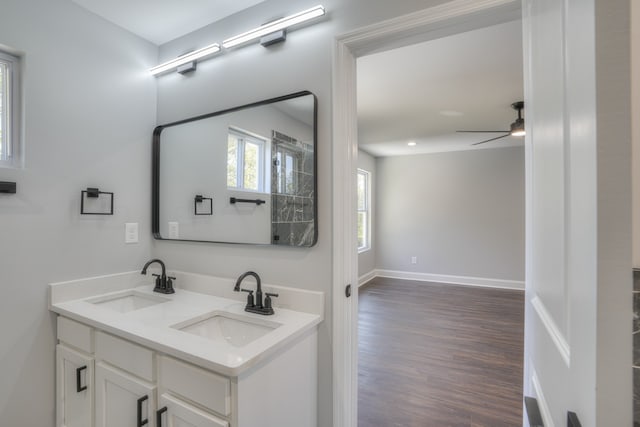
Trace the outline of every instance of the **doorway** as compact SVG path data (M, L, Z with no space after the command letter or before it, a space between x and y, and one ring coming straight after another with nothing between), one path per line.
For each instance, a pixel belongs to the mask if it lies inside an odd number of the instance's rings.
M341 141L340 145L334 143L333 161L334 165L334 219L339 217L334 228L334 289L333 307L334 319L334 426L357 426L357 323L358 303L357 292L351 292L344 285L358 283L356 240L355 230L357 226L356 203L357 135L356 122L356 58L372 53L456 34L496 24L512 21L520 17L520 3L516 1L489 1L482 4L470 1L457 1L406 17L402 17L345 35L337 40L334 65L334 141Z
M510 123L517 123L518 111L511 107L523 99L523 63L517 59L522 50L522 21L516 20L357 58L358 140L357 205L358 268L359 288L359 322L358 417L360 426L409 425L518 425L522 418L525 227L524 138L510 135Z

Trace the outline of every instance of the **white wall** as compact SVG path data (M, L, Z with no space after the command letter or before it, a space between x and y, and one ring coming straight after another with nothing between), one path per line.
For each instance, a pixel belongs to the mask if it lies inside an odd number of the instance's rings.
M48 282L138 269L150 255L150 149L151 131L155 123L156 88L146 69L157 61L157 48L106 22L66 0L2 0L0 15L0 43L24 52L26 167L20 170L0 169L0 180L17 181L17 195L0 195L0 337L0 424L4 427L50 427L54 425L54 357L55 331L54 318L48 311ZM80 191L88 186L115 192L115 216L79 216ZM140 222L140 244L124 245L124 222Z
M524 215L524 152L522 147L512 147L409 156L377 158L377 254L376 269L478 278L524 281L525 244ZM411 264L411 256L417 256L417 264Z
M376 164L376 158L361 150L358 150L358 168L370 172L370 192L371 196L370 205L370 218L371 224L370 249L358 254L358 276L361 277L373 272L376 268L377 235L376 228L376 216L377 190L376 183L377 179Z
M441 0L409 0L401 2L391 2L384 0L329 0L322 2L329 13L322 22L290 32L285 43L266 49L256 44L229 51L211 60L201 62L195 74L188 76L169 74L158 79L158 122L162 123L302 90L309 90L318 96L318 243L312 248L257 247L216 244L197 244L182 242L154 242L154 254L166 260L170 268L233 277L251 269L258 272L265 282L308 289L324 291L326 296L326 320L319 328L319 426L323 427L332 425L331 363L332 359L331 332L332 229L331 216L332 212L331 111L331 72L332 50L335 36L365 25L446 2ZM317 1L269 0L252 8L210 25L161 47L161 59L165 60L179 55L187 51L242 32L275 18L314 6Z

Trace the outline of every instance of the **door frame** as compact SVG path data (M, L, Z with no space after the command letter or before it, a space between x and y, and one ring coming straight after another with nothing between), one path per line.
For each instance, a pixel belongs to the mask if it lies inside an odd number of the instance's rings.
M456 0L361 28L336 37L333 48L332 87L332 133L333 189L333 284L332 288L333 384L333 427L357 427L357 377L358 341L357 337L358 299L357 290L358 278L356 199L356 181L358 142L357 129L356 76L356 61L358 57L420 42L439 38L521 18L521 0ZM347 286L353 289L348 297Z

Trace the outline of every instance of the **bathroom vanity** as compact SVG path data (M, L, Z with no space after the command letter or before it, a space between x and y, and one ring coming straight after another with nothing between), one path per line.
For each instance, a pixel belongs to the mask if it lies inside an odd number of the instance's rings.
M50 286L50 309L57 314L57 427L196 427L315 426L317 393L317 326L322 320L324 297L322 293L263 284L265 290L279 294L274 315L264 316L244 311L246 296L233 291L233 280L173 271L176 281L176 294L166 295L154 294L150 279L134 272L54 284Z

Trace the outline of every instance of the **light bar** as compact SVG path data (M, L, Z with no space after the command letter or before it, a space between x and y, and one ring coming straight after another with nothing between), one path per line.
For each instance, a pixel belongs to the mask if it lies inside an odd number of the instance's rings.
M149 70L152 75L157 75L177 68L182 65L205 57L216 53L220 51L220 45L217 43L212 44L197 50L180 56L174 59L154 67Z
M287 17L282 18L241 34L224 40L222 44L224 48L230 48L247 42L289 27L309 20L321 16L325 15L325 10L323 6L319 5L314 7Z

